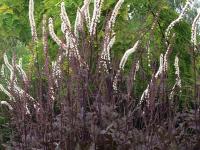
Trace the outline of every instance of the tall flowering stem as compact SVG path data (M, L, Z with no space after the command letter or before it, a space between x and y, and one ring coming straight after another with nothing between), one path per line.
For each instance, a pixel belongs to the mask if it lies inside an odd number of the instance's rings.
M19 62L16 66L16 68L20 74L22 78L24 83L26 84L24 85L28 85L28 78L25 72L22 67L22 57L21 59L20 57Z
M54 91L53 85L52 82L52 78L49 68L49 63L50 59L49 61L48 48L48 39L47 24L47 19L46 15L43 15L43 24L42 28L43 34L43 49L45 56L45 73L48 79L48 97L51 103L52 102L55 100Z
M31 30L32 37L34 42L38 40L37 34L35 21L34 16L34 0L29 0L29 19Z
M58 36L56 35L54 30L53 19L51 18L49 18L49 32L51 37L58 46L65 50L65 56L69 56L69 58L73 57L79 62L80 66L86 66L87 69L88 67L86 63L81 57L79 53L78 45L77 41L77 37L71 32L71 24L67 15L66 10L65 12L64 2L62 2L61 5L61 13L60 15L62 23L61 28L62 31L65 35L66 41L67 43L64 42L60 40ZM55 65L55 64L56 63L52 64Z
M185 15L191 3L193 3L194 0L187 0L185 5L182 11L178 17L178 18L171 22L169 26L167 28L165 32L166 39L169 40L169 37L171 33L171 31L175 25L181 21Z
M80 9L81 13L81 15L84 15L86 23L87 23L88 28L89 28L91 24L91 20L90 16L89 7L91 0L84 0L84 4L82 8Z
M192 30L191 41L194 47L194 51L198 50L197 49L197 28L198 22L200 18L200 11L199 11L192 24Z
M74 33L76 37L79 37L79 31L81 31L83 27L83 24L81 15L80 8L78 8L77 11L75 23L74 28Z
M57 45L65 50L66 50L66 56L68 52L68 50L67 45L60 40L55 33L54 29L53 20L52 18L49 18L49 32L51 37L54 41L55 43L56 41Z
M17 65L13 60L12 64L10 63L9 62L6 54L4 54L4 63L6 67L9 71L10 72L10 76L8 80L4 73L5 69L3 66L1 70L1 75L5 78L6 84L6 86L2 86L4 85L0 84L0 90L6 94L9 97L10 101L9 103L2 102L10 108L12 107L11 105L16 103L16 98L20 98L21 100L25 100L24 103L25 101L24 105L21 105L25 108L26 112L24 113L29 114L30 114L30 112L27 106L27 102L26 99L29 100L34 103L34 106L39 106L36 100L28 93L22 88L18 85L18 81L16 77L17 77L16 74L17 72L15 71L18 71L20 77L27 86L28 86L27 81L28 83L28 79L26 74L22 67L22 60L20 57L19 62ZM6 104L10 104L8 105ZM11 108L10 110L12 110Z
M116 18L122 5L124 2L124 0L119 0L116 5L112 13L110 20L108 22L108 28L111 28L109 29L113 28L116 20Z
M152 105L150 104L151 102L149 101L150 97L151 94L151 96L154 95L150 93L153 92L155 93L156 92L155 90L157 89L157 85L156 85L155 81L159 79L164 72L164 57L162 53L160 56L160 64L159 68L155 74L153 74L150 82L147 86L148 87L144 90L140 99L139 105L141 104L146 100L147 100L147 104L148 106Z
M179 63L179 59L176 55L174 65L175 69L176 81L172 89L170 94L169 99L172 100L173 96L174 96L176 87L179 87L181 90L181 81L180 74Z
M146 89L144 91L140 99L140 101L139 105L143 103L146 99L147 103L147 106L153 110L154 110L156 94L157 94L159 86L156 81L161 80L159 79L163 80L161 79L166 75L168 68L168 60L170 55L172 51L172 46L173 45L169 44L167 50L164 55L162 53L160 56L160 64L159 68L155 74L153 74L149 84L148 84Z
M104 0L94 0L94 7L93 14L90 27L89 31L91 36L93 36L96 32L96 30L97 24L101 15L101 11Z
M13 108L7 101L0 101L1 106L2 105L4 105L8 106L9 110L11 110L12 112Z
M108 39L111 39L106 35L105 37L106 41L104 41L103 46L104 46L103 50L101 54L101 55L100 59L101 57L100 64L101 66L98 67L104 66L103 67L105 71L105 72L109 73L108 69L109 71L108 65L110 65L111 61L110 54L110 50L114 44L116 39L116 38L115 34L109 42Z
M76 32L74 36L71 30L71 24L65 9L65 5L63 1L61 4L61 13L60 15L62 23L61 28L61 29L65 36L66 42L66 48L67 49L73 51L69 53L71 55L69 56L74 55L80 62L80 56L77 46L76 34ZM79 15L79 10L76 15L81 16ZM68 52L67 50L66 51L66 55L68 55ZM75 27L78 26L78 24L77 26L75 21ZM80 17L77 18L79 19L77 20L80 20ZM75 28L74 30L76 31L77 29ZM78 21L79 23L80 25L80 22Z
M70 43L70 38L71 24L66 11L64 2L62 2L61 5L61 11L60 15L62 23L61 26L61 30L63 33L64 35L65 33L66 45L68 48Z
M77 9L76 19L75 21L74 32L77 38L79 37L79 32L81 31L83 32L84 23L86 23L86 25L88 28L89 29L91 24L91 20L90 16L89 7L91 0L84 0L84 3L82 7Z
M14 98L10 93L9 91L4 88L2 84L0 84L0 90L8 96L10 100L14 100Z
M124 54L120 62L119 67L120 70L124 70L124 67L127 61L129 56L134 53L135 53L139 45L139 41L140 43L139 39L134 45L133 48L127 50Z
M124 1L125 0L119 0L116 5L107 24L105 31L105 36L103 42L103 49L101 55L101 62L102 62L101 64L104 68L106 72L108 72L108 68L107 64L110 64L111 59L110 56L110 50L112 47L115 41L115 36L112 35L114 35L113 30L112 32L116 19L116 18L122 5Z
M67 25L65 26L69 29L67 30L71 29L71 24L68 16L65 8L65 3L63 2L61 2L61 14L60 14L62 21Z
M116 74L116 75L113 80L113 88L116 92L117 89L117 86L118 78L120 74L120 72L124 70L124 67L127 61L129 56L134 53L135 53L139 45L139 41L140 43L139 39L134 45L133 48L127 50L124 54L121 60L119 65L119 69Z

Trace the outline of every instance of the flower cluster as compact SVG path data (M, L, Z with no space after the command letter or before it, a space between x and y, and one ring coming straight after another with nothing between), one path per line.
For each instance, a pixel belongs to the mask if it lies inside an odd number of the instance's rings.
M30 95L23 89L20 86L19 88L18 82L16 77L15 72L17 70L21 78L25 84L26 86L28 81L28 80L27 76L25 72L22 68L22 60L20 57L18 65L17 63L16 65L13 59L12 64L12 66L9 62L6 54L4 54L4 61L5 65L9 71L10 73L10 78L8 79L6 78L5 73L5 68L2 64L1 75L4 79L6 82L6 89L1 83L0 86L0 90L6 94L9 98L10 104L9 102L7 102L1 101L1 104L7 105L9 108L10 109L12 110L12 104L10 103L15 103L16 102L15 95L18 95L20 99L22 99L26 98L31 101L35 103L37 106L37 103L34 98ZM25 102L24 107L26 111L26 114L30 114L30 112L27 106L27 102L26 104ZM15 69L16 67L16 70Z
M113 88L116 92L117 88L117 83L120 72L124 70L124 67L128 59L128 58L131 54L135 53L139 45L139 41L140 43L139 39L130 50L129 48L124 54L121 60L119 65L119 69L116 75L113 80Z
M115 41L115 36L113 30L112 32L116 19L116 18L122 5L124 2L124 0L119 0L116 5L107 24L106 28L105 35L103 42L103 50L102 50L100 63L104 68L107 73L108 73L108 68L107 64L110 64L111 59L110 56L110 50L112 47Z
M29 19L31 30L33 41L36 41L38 39L37 36L36 28L34 16L34 2L35 1L31 0L29 2Z
M150 94L152 91L152 93L156 91L154 90L158 88L158 85L156 84L156 80L158 80L164 77L168 69L168 60L170 55L172 51L171 44L169 44L167 50L164 55L162 53L160 56L160 64L159 68L155 74L153 74L150 82L147 86L147 87L144 91L140 99L140 103L138 104L143 104L141 103L145 101L145 100L149 100L147 102L148 106L150 106L150 100L151 98L149 96L154 94ZM154 100L154 97L153 98Z
M68 49L66 44L65 44L59 39L55 33L54 29L53 20L52 18L49 18L49 32L51 37L54 41L54 42L58 43L56 44L58 45L65 50L66 50L67 53L66 54L68 53Z
M173 87L169 96L169 99L172 99L175 93L176 86L177 88L178 86L181 90L181 81L180 74L179 63L179 59L176 55L174 65L175 69L176 81Z
M172 29L175 25L181 21L186 13L190 5L194 0L187 0L185 5L183 9L178 18L171 22L169 26L167 28L165 32L166 39L168 40Z
M139 105L143 103L144 101L149 99L151 87L153 84L152 83L160 77L164 72L164 57L162 53L160 56L160 64L159 68L155 74L155 76L153 73L152 78L150 82L147 86L147 87L144 91L140 99ZM147 101L148 103L149 105L149 101Z
M197 45L197 36L196 38L197 34L197 28L198 22L200 18L200 11L195 18L192 24L192 28L191 41L194 47L194 51L198 50L197 49L196 47Z
M104 0L94 0L94 7L93 14L90 27L89 31L91 36L95 34L96 32L96 27L98 22L101 15L101 11Z
M176 81L178 86L181 88L181 81L180 74L179 63L179 59L176 55L175 60L174 66L176 71L175 70L176 77Z
M124 70L124 67L127 61L129 56L134 53L135 53L139 45L139 42L141 41L137 41L132 48L127 50L124 54L120 62L119 67L120 70Z

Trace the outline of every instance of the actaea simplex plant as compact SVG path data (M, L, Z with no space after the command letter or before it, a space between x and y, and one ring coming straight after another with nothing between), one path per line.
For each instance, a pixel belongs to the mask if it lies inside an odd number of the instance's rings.
M44 77L40 77L38 91L37 95L31 91L32 87L32 82L24 70L22 64L22 57L18 61L14 55L10 63L5 52L4 57L4 63L1 69L1 78L6 82L0 85L1 91L7 95L9 99L0 103L8 107L11 115L11 120L14 131L12 146L17 149L83 149L82 147L89 149L126 149L137 148L140 139L143 141L142 146L149 146L148 143L154 143L154 137L151 130L156 123L158 99L164 96L170 101L169 105L172 105L173 99L176 92L181 91L181 82L179 66L179 59L176 55L174 64L176 77L175 82L170 91L164 84L169 66L168 61L173 50L173 39L176 35L172 31L175 25L182 20L193 0L188 0L178 18L171 23L166 30L165 35L165 44L166 50L164 54L160 54L160 60L158 69L153 73L150 81L137 102L131 93L137 73L140 68L140 59L134 60L128 80L123 79L123 71L129 56L136 53L141 53L142 41L145 33L136 39L133 47L127 50L119 62L118 67L114 67L117 62L113 62L111 51L116 39L114 28L116 19L124 0L119 0L116 4L106 21L104 37L100 43L96 41L98 21L100 20L102 7L104 0L94 0L93 13L90 13L91 0L84 0L82 7L77 9L76 19L73 27L66 12L64 2L61 2L61 9L60 13L61 25L61 30L63 34L64 40L57 36L54 30L54 23L52 18L47 19L46 15L43 16L42 38L38 37L34 15L34 0L29 0L29 18L33 45L37 45L38 40L43 42L44 63L41 72ZM59 46L57 59L54 61L50 61L48 42L49 37ZM197 24L200 14L199 12L192 25L192 34L191 43L196 53L197 49ZM150 31L154 30L156 20L158 16L156 16ZM121 85L124 81L128 83L124 85L126 90L122 90ZM140 120L139 127L136 123ZM165 89L165 95L161 91ZM67 69L63 69L64 64ZM140 137L143 135L143 139L136 137Z

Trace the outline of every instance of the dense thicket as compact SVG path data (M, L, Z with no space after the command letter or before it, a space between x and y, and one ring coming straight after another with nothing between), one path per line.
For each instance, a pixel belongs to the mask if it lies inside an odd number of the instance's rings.
M200 116L199 107L200 103L199 64L199 53L198 34L196 39L196 31L199 31L195 19L199 19L197 12L198 3L195 1L192 8L192 0L185 1L163 0L118 0L97 0L93 1L69 0L64 3L59 0L1 0L0 5L0 61L2 65L0 87L1 91L0 96L0 141L2 148L25 149L136 149L194 149L200 146ZM98 17L98 9L102 11ZM96 10L96 20L94 15Z

